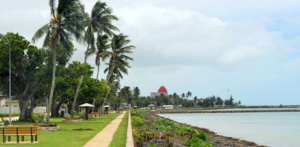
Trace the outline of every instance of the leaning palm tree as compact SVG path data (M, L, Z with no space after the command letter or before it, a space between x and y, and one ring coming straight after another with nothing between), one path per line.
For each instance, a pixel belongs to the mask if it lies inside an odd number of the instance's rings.
M86 22L87 28L85 32L84 39L87 44L87 48L85 52L84 60L84 64L86 64L87 60L88 57L94 53L96 49L95 46L95 34L99 34L104 33L110 36L114 34L113 31L118 31L118 29L116 26L112 25L112 21L114 20L118 20L118 18L114 15L112 15L112 9L107 6L106 3L102 2L99 0L99 1L95 3L91 12L91 16L89 18L87 24ZM71 117L73 118L77 99L82 83L83 79L83 75L82 74L75 94L75 96L72 105L71 113Z
M109 40L109 36L105 34L106 35L103 35L99 34L97 38L97 44L96 42L97 49L95 63L97 67L97 78L96 78L98 81L99 74L99 70L101 62L102 54L100 54L104 52L111 46L108 44Z
M51 13L51 18L50 22L46 24L36 31L32 39L33 44L34 43L43 36L45 35L43 46L51 49L53 56L53 66L52 81L51 88L49 96L49 100L47 112L47 123L49 123L49 112L50 114L55 85L56 61L56 49L58 44L60 44L67 50L71 50L71 46L70 43L73 35L77 41L82 41L82 32L84 29L83 21L84 22L86 18L84 11L84 7L79 0L59 0L56 8L56 0L49 0L49 2Z
M106 82L107 83L109 82L111 77L114 76L118 81L118 82L123 78L123 74L128 74L128 72L127 68L130 68L128 60L134 60L126 54L132 54L132 49L136 48L132 45L126 45L131 42L130 41L128 38L128 36L121 34L118 35L114 35L111 42L111 49L113 50L104 52L102 54L103 59L109 58L110 59L108 65L108 67L103 71L108 74ZM108 95L107 94L102 105L102 107L104 103L107 98Z

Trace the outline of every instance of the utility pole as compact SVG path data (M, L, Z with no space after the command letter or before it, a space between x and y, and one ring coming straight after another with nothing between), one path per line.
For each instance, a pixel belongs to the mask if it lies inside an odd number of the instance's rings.
M5 35L0 34L0 38L2 36L3 39L4 37L7 41L9 46L9 125L11 125L11 100L12 102L11 93L11 48L9 40L4 36Z

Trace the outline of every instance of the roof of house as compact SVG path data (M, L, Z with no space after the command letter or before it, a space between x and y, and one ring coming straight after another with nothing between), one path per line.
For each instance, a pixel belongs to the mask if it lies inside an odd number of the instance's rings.
M163 93L167 93L168 92L166 88L163 86L161 86L158 91L158 92Z

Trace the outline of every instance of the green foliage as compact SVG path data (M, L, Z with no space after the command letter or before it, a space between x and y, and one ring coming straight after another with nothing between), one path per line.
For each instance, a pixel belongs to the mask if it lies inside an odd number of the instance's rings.
M11 113L11 116L20 116L20 113ZM0 114L0 117L9 117L9 114Z
M145 124L145 120L142 118L137 116L133 116L132 118L133 122L133 126L137 128L138 127L144 126Z
M198 133L198 132L194 134L193 133L193 138L197 138L202 140L204 141L208 141L211 139L206 135L204 134L206 133L202 132Z
M166 142L166 147L168 143L168 145L172 145L174 141L178 143L179 139L180 140L179 144L182 144L183 146L187 143L188 147L213 147L209 144L202 141L207 141L211 139L203 132L197 133L199 132L192 127L191 126L187 127L178 124L172 121L166 119L154 117L154 116L148 113L152 111L138 110L134 110L136 111L132 111L132 121L134 132L134 137L135 143L141 145L139 144L149 143L149 141L158 138L164 139ZM189 138L193 138L191 139L189 141ZM154 145L156 144L151 144Z
M187 146L190 147L214 147L210 144L206 143L202 142L204 141L198 138L193 138L187 142Z
M39 113L32 113L31 115L32 119L36 122L39 120L43 120L45 116L45 114Z

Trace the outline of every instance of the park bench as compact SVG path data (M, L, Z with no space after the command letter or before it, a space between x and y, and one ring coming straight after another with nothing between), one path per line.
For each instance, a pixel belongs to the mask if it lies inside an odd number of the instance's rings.
M29 143L38 143L37 139L37 135L41 134L40 133L40 126L7 126L2 128L1 127L0 135L3 136L3 143L23 143L27 143L29 142L25 142L24 139L25 136L30 136L31 138L31 142ZM16 136L16 142L11 142L11 138L12 136ZM6 136L8 137L8 141L6 141ZM21 138L21 142L20 141L20 136Z
M92 117L100 117L100 114L102 113L98 112L91 112L89 115Z

